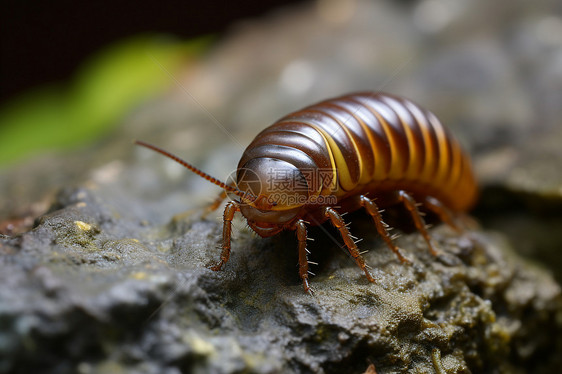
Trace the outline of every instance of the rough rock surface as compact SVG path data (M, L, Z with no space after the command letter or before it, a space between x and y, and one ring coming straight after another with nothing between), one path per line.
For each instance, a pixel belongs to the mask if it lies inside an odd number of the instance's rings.
M297 276L295 240L290 234L267 240L258 240L242 229L234 242L232 259L221 273L208 270L209 263L218 258L221 224L196 217L179 219L164 225L152 225L118 211L110 197L101 197L94 188L65 189L57 198L57 209L41 217L33 231L1 242L1 323L2 371L70 373L145 372L149 373L208 372L253 372L260 373L289 372L361 373L372 361L380 372L432 372L440 369L450 373L475 372L550 372L561 349L559 320L562 313L559 286L539 268L527 265L518 258L501 237L472 230L460 236L443 225L431 231L443 254L436 259L430 255L419 235L407 235L397 241L414 265L403 265L372 234L367 220L352 214L354 232L365 238L361 247L374 249L365 256L378 283L370 284L351 260L318 229L310 233L319 240L312 246L313 260L319 262L313 282L316 291L314 297L304 294ZM120 196L120 206L136 203Z
M372 362L379 373L552 373L562 365L562 307L560 287L546 269L560 278L562 164L560 121L562 77L559 60L562 55L560 5L555 2L475 2L426 1L419 2L319 1L313 6L296 9L242 25L200 62L188 66L180 79L183 87L138 109L112 137L75 155L49 156L3 172L0 179L1 213L0 268L0 373L187 373L278 372L363 373ZM374 234L368 219L361 213L346 216L360 242L377 282L372 285L330 238L338 235L326 227L311 230L313 271L314 298L303 293L297 274L296 238L290 233L266 240L254 237L241 220L237 220L231 260L220 273L207 269L218 258L221 233L220 213L201 219L204 203L218 191L147 150L131 151L130 138L140 138L160 144L222 178L232 171L244 147L260 129L286 113L313 101L356 89L381 89L408 96L438 114L474 155L476 168L483 185L483 198L476 212L485 230L474 227L459 235L441 224L430 231L443 254L433 259L418 234L405 234L397 241L414 265L402 265ZM188 89L213 117L185 97ZM223 124L229 134L223 134L216 122ZM500 227L506 235L489 230Z

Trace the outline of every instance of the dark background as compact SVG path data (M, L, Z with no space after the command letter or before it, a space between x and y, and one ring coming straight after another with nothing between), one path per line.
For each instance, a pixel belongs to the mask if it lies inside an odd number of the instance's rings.
M153 1L149 3L123 0L80 2L69 0L36 1L28 0L3 0L0 12L0 102L38 85L62 81L70 77L77 67L95 51L114 41L145 32L170 33L185 39L212 33L223 33L233 23L241 19L259 16L277 7L304 1L300 0L243 0L231 1L219 0L172 2Z

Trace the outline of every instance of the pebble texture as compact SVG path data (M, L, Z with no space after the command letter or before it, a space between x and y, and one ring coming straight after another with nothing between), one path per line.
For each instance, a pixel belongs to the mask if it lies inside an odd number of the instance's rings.
M2 173L0 208L0 311L0 373L308 373L363 373L373 363L378 373L553 373L562 365L562 303L559 282L562 216L561 129L562 53L560 6L555 1L536 3L520 1L476 2L425 0L419 2L321 1L242 24L201 60L189 64L178 78L183 87L136 110L112 137L70 157L50 155ZM287 113L314 101L360 89L379 89L407 96L436 113L472 152L483 189L476 215L484 230L476 225L459 234L440 224L430 231L442 254L432 258L419 234L404 232L397 242L414 264L402 265L377 237L367 217L360 212L346 216L353 234L364 239L360 245L377 281L373 285L330 237L339 238L329 227L311 229L315 295L304 295L297 273L296 239L291 232L267 240L253 236L242 220L236 220L232 258L221 273L208 268L219 257L221 234L220 211L202 219L203 206L219 191L157 155L129 146L131 138L139 138L159 144L224 179L233 169L245 146L260 129ZM403 216L389 210L388 220L396 225ZM184 95L187 88L204 110Z

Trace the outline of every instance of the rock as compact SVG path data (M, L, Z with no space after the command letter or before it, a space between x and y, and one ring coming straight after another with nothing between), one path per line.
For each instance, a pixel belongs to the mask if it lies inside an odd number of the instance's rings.
M500 236L471 230L460 236L443 225L431 231L443 255L433 259L418 234L407 235L397 241L414 265L403 265L373 234L368 221L358 213L352 215L353 231L365 239L361 248L373 248L366 256L377 282L371 285L352 261L319 228L310 232L318 240L311 246L312 260L320 263L312 279L315 296L304 294L297 273L295 239L291 234L265 240L249 235L248 229L237 230L231 260L220 273L208 269L209 264L218 259L221 224L195 216L159 226L143 224L142 217L127 217L112 209L113 200L100 197L95 188L65 189L57 198L58 209L42 217L33 230L16 238L1 238L0 292L2 329L0 337L3 354L0 369L4 372L100 373L110 371L154 373L205 372L362 372L372 361L379 372L430 372L434 370L433 356L438 352L444 372L485 372L493 367L502 372L549 372L559 356L562 307L560 287L540 269L525 264Z

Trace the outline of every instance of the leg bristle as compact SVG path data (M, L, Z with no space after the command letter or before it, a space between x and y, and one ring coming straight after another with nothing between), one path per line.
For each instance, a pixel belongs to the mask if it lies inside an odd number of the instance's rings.
M327 206L324 211L325 216L331 221L332 225L338 229L343 240L350 254L354 259L357 265L363 270L369 281L374 282L374 280L371 275L366 268L366 264L359 251L349 231L347 226L339 213L332 208Z
M416 227L419 232L421 233L429 248L430 253L433 255L437 255L437 251L433 247L429 233L427 232L427 228L425 222L421 216L419 211L417 208L418 205L415 201L411 195L404 191L397 191L399 201L401 201L409 212Z

